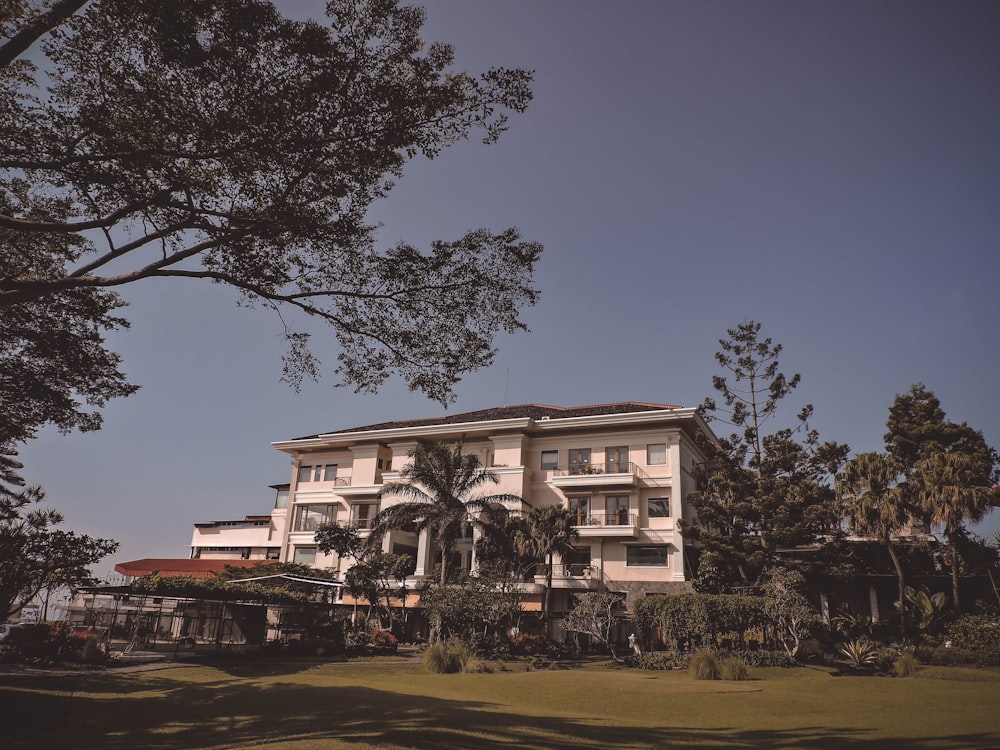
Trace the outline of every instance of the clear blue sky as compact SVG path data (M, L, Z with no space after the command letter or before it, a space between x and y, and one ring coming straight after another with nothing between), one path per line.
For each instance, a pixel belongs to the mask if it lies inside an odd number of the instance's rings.
M631 400L697 405L710 392L717 341L729 328L752 318L785 347L784 370L802 373L802 385L788 402L787 416L811 401L820 435L863 451L880 449L888 407L896 394L921 381L938 395L949 418L981 428L993 446L1000 446L1000 398L997 394L1000 247L1000 3L951 1L719 2L540 0L429 0L425 39L453 42L460 67L477 72L498 65L535 69L535 101L497 146L463 143L430 162L413 162L389 200L376 209L384 244L457 238L472 228L516 226L546 247L537 278L543 301L525 314L532 333L503 338L495 366L465 379L452 413L506 403L540 402L565 406ZM297 394L280 382L281 327L266 311L237 309L231 293L213 284L167 281L128 288L132 330L111 340L142 392L108 407L102 433L64 436L48 431L24 451L29 480L43 484L73 529L122 540L118 561L154 556L187 556L192 523L270 511L270 485L290 479L289 463L270 441L392 419L439 415L442 408L392 382L377 395L357 395L326 380ZM280 2L296 17L321 14L323 2ZM318 340L318 351L332 371L337 350ZM1000 528L996 513L980 531Z

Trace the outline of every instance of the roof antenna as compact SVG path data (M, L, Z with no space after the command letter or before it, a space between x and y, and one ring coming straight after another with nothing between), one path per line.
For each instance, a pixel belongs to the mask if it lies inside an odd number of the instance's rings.
M509 366L505 371L505 390L504 403L504 407L508 407L508 395L509 373Z

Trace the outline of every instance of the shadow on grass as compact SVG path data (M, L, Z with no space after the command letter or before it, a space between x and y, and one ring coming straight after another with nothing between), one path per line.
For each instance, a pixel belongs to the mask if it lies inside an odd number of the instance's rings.
M584 748L669 748L683 750L744 747L837 750L844 748L975 749L1000 747L1000 733L902 740L873 739L867 729L820 726L780 730L742 730L734 727L676 728L669 726L669 712L665 708L663 726L611 726L585 716L524 716L480 700L452 700L353 686L314 686L291 683L234 682L231 678L186 684L153 675L129 685L129 692L117 692L114 684L96 677L39 678L8 688L0 685L0 706L7 717L0 724L0 748L199 750L210 748L261 747L280 742L302 742L318 748L328 741L432 750L543 748L554 750L580 750ZM265 676L259 668L247 677Z

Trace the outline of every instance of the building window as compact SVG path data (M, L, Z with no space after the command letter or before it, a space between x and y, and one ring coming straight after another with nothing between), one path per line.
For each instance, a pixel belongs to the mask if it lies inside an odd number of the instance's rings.
M571 449L569 452L569 466L570 474L582 474L591 472L591 449L587 448L581 448L579 449Z
M588 524L589 516L590 496L577 496L568 498L569 505L569 509L573 525L581 526Z
M191 559L200 559L201 555L201 547L193 547L191 553Z
M268 548L265 555L265 559L270 560L280 560L280 548Z
M297 474L297 484L311 482L313 466L299 466Z
M542 451L541 454L540 469L544 471L550 471L558 468L558 450L551 450L549 451Z
M664 498L651 498L647 501L648 515L651 518L665 518L670 517L670 502L669 498Z
M324 468L324 474L323 481L327 482L331 482L335 481L337 473L338 465L336 464L327 464Z
M633 546L626 547L626 566L633 566L656 567L664 567L668 566L668 546L664 545L652 546Z
M289 489L278 489L276 494L275 509L282 509L287 508L289 499Z
M378 511L378 505L374 504L356 504L351 506L351 524L354 528L361 529L367 529L371 528L371 522Z
M625 526L629 524L629 495L607 495L605 498L605 508L606 516L605 525Z
M607 473L627 473L629 470L629 450L627 446L606 447L606 467L605 469Z
M583 576L587 574L591 568L591 549L589 545L584 547L575 547L564 556L565 574L569 576Z
M315 565L316 560L317 548L315 547L295 547L293 554L293 562L297 564L310 565Z
M314 531L322 524L336 520L337 510L338 506L334 505L311 505L298 507L296 515L295 522L293 527L293 531L304 532Z
M647 444L647 465L665 465L667 461L666 444Z

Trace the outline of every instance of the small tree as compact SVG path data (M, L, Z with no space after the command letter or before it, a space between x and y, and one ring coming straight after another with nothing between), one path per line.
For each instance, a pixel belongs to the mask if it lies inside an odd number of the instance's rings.
M458 583L430 584L421 592L421 603L429 620L435 625L431 640L460 639L476 650L482 650L492 635L494 642L503 640L504 626L516 620L521 614L520 594L515 588L499 586L493 576L471 576Z
M923 506L934 522L943 524L949 544L949 554L952 582L952 602L956 612L960 612L959 586L960 550L960 539L966 523L980 521L992 505L996 455L992 448L988 448L983 456L954 452L933 454L919 464L920 476L924 485Z
M896 571L898 582L897 606L900 616L900 627L904 636L906 631L905 588L904 570L894 543L894 539L910 519L912 509L906 502L906 496L897 482L900 475L900 466L891 456L877 453L862 453L848 461L839 479L838 486L845 501L845 515L850 529L860 535L874 538L888 553Z
M400 619L405 621L405 600L406 594L405 581L414 571L415 561L412 555L399 555L376 551L362 557L345 573L344 582L347 590L355 599L364 598L369 604L368 619L376 615L382 629L390 629L396 617L392 602L393 597L400 598Z
M395 611L392 605L392 597L400 598L400 619L405 623L406 579L413 574L416 561L412 555L400 555L388 553L365 543L355 528L333 522L320 525L314 535L318 549L327 554L334 551L340 559L352 558L353 562L344 575L344 583L347 591L355 600L355 608L358 599L365 599L369 604L368 618L377 613L382 627L389 628L395 619Z
M44 494L36 488L14 496L0 494L0 622L16 614L43 590L65 586L71 589L92 582L90 567L118 549L118 542L108 539L96 538L54 528L63 522L63 516L58 511L36 507L44 500Z
M589 592L582 597L579 602L568 614L563 623L567 631L586 635L598 643L608 648L615 662L621 661L616 651L615 634L617 626L625 617L623 609L623 595L610 592Z
M545 572L546 580L542 611L546 624L550 619L550 614L554 559L555 555L564 556L573 550L572 542L580 536L573 526L573 518L567 509L560 506L543 506L532 509L527 518L525 526L517 540L518 546L536 559L545 561Z
M786 652L791 659L795 658L802 641L820 622L819 614L800 590L804 579L798 572L776 567L763 587L764 599L764 610Z

